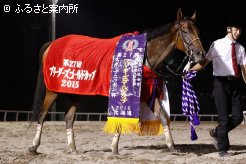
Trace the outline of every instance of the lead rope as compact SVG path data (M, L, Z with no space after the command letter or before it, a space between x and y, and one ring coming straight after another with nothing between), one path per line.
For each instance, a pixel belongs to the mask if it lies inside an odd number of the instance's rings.
M189 71L185 70L183 71L184 77L183 75L182 94L182 107L183 115L188 116L189 116L191 132L191 140L193 141L197 139L198 138L195 129L195 127L200 124L199 117L198 119L198 114L200 110L196 95L193 89L193 87L191 83L191 79L196 76L197 71Z

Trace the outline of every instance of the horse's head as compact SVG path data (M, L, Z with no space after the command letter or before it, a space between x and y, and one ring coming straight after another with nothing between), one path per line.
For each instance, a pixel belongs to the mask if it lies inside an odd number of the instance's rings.
M196 63L204 59L206 53L203 47L198 34L198 30L194 23L195 23L196 19L196 12L194 12L193 16L189 18L185 17L183 18L181 9L178 9L177 14L177 21L174 23L173 30L177 31L176 32L176 48L186 53L189 57L191 62Z
M196 63L203 60L205 57L205 51L198 35L198 30L195 25L196 15L196 11L191 18L185 17L183 18L182 14L181 9L178 9L177 14L177 19L173 22L169 23L158 28L152 29L147 30L147 47L146 60L145 65L152 69L156 73L160 72L163 67L163 63L166 66L165 62L169 59L173 57L172 55L174 50L178 49L184 52L189 58L189 63ZM182 66L183 62L181 65Z

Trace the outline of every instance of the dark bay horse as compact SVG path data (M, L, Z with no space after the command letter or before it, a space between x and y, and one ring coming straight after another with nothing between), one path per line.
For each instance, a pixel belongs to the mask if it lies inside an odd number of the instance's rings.
M146 66L159 76L159 74L163 66L164 61L172 55L174 50L178 49L182 51L189 57L190 61L195 63L201 61L205 57L205 52L199 37L197 28L195 25L196 16L196 12L190 17L183 17L181 9L178 9L177 14L177 20L174 21L162 26L162 27L146 31L147 35L147 43L144 60L144 65ZM41 68L39 73L33 107L33 114L32 116L33 120L37 121L37 129L36 134L31 147L29 149L29 154L37 154L37 149L40 145L42 129L45 118L51 106L57 98L61 92L50 91L47 87L44 81L43 72L43 66L41 63ZM65 118L69 151L75 153L77 153L76 145L75 144L73 128L75 112L79 101L79 96L84 94L70 94L70 100L69 109L65 113ZM165 129L164 131L167 145L170 150L174 150L174 144L172 136L170 130L169 126L170 122L170 118L164 110L159 98L156 98L154 101L153 112L157 117L160 121ZM111 146L111 149L114 154L118 154L118 144L121 131L117 131L114 136ZM42 47L40 51L42 64L46 59L47 55L53 42L51 44L47 44Z

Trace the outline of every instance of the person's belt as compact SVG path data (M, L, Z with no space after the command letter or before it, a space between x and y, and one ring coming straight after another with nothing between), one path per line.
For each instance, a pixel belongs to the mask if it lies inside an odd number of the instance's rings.
M228 76L214 76L217 78L223 80L237 80L239 79L235 76L230 76L232 75Z

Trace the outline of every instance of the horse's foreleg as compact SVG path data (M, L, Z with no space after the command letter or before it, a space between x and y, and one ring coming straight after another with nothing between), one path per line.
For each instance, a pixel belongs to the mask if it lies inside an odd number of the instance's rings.
M73 126L74 122L75 114L77 107L79 99L77 96L74 96L71 102L70 108L66 114L65 115L65 119L66 125L67 137L69 150L72 154L73 153L77 154L78 152L76 148L74 136Z
M161 104L160 100L159 99L155 99L155 107L154 112L157 117L161 122L163 126L164 130L165 137L166 139L166 143L170 151L175 151L173 138L172 137L170 129L170 119L168 115L165 111L165 109Z
M166 139L166 143L167 145L170 150L171 151L175 151L174 143L171 133L170 128L168 124L164 125L163 124L165 137Z
M33 155L36 155L37 153L37 149L40 144L41 140L42 129L43 127L44 120L47 114L49 109L53 103L56 99L57 98L57 94L49 91L46 91L46 95L44 101L42 111L40 113L38 120L36 134L32 144L32 147L29 147L29 153Z
M118 155L119 154L118 147L119 140L121 132L116 132L114 135L111 145L111 147L112 153Z

